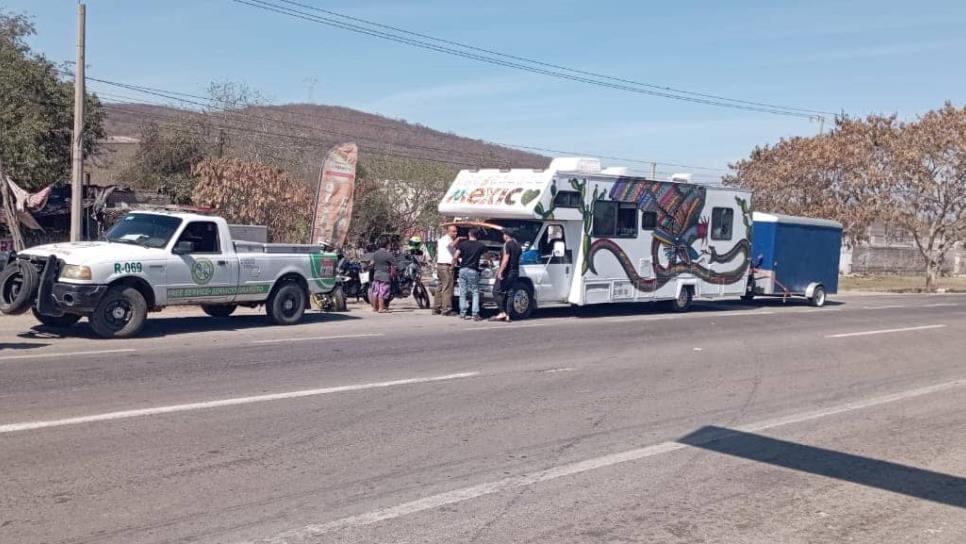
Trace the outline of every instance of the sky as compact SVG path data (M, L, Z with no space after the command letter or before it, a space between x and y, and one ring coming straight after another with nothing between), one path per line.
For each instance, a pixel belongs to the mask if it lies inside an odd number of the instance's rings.
M714 107L565 81L415 48L261 10L227 0L87 0L87 67L91 77L202 95L211 81L242 81L275 103L308 102L345 106L418 123L440 130L492 141L721 169L746 156L758 145L777 142L782 137L817 134L822 126L814 120ZM486 1L444 0L300 0L311 5L429 35L551 63L694 92L858 116L879 112L911 119L950 100L959 105L966 103L966 1L790 1L756 0L651 2L626 0L490 0ZM70 0L0 0L3 10L32 14L38 32L30 46L56 62L74 60L77 4ZM92 91L119 92L92 82Z

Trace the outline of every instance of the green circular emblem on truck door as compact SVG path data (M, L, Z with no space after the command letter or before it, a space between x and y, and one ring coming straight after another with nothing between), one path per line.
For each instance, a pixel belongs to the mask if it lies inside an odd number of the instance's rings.
M214 274L214 265L210 260L202 258L196 260L193 264L191 270L192 280L199 285L205 285L211 280Z

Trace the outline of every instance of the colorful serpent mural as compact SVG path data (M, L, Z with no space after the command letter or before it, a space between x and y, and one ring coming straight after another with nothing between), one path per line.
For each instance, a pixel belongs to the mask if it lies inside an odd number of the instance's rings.
M634 264L618 244L609 239L600 239L589 245L586 261L588 270L596 274L594 259L598 252L607 251L613 254L636 289L645 292L655 291L680 274L690 273L709 283L720 284L732 284L746 279L750 263L751 243L748 238L738 240L733 248L721 255L712 246L699 252L693 245L699 241L706 247L708 243L709 220L700 216L705 204L707 188L702 186L624 178L615 183L609 194L611 201L636 202L639 210L654 212L658 215L651 248L651 257L655 273L655 278L644 278L639 275ZM732 271L716 272L701 262L707 257L706 264L729 263L741 257L740 265ZM750 226L750 210L745 199L735 198L742 211L744 225ZM668 264L662 265L659 258L662 252ZM589 229L586 235L589 241Z

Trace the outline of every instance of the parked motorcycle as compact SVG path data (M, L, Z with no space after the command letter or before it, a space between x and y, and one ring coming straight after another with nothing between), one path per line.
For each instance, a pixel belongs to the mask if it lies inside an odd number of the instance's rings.
M403 253L398 256L395 263L395 272L390 283L390 291L387 302L397 298L406 298L412 295L420 309L429 309L431 301L428 291L422 281L422 273L421 266L415 256L409 253ZM372 287L371 272L366 271L361 276L365 280L362 284L362 296L366 302L371 302L371 291Z
M357 302L364 297L364 290L361 276L363 272L364 268L362 264L356 261L352 261L345 257L342 257L337 265L337 273L341 280L343 292L346 298L355 298Z

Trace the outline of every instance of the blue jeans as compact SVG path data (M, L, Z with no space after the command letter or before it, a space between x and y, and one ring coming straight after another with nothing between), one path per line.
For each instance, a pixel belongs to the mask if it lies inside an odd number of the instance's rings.
M466 268L461 268L459 272L460 315L466 317L468 308L467 294L472 294L472 315L476 317L479 313L480 296L479 291L479 286L480 272L475 270Z

